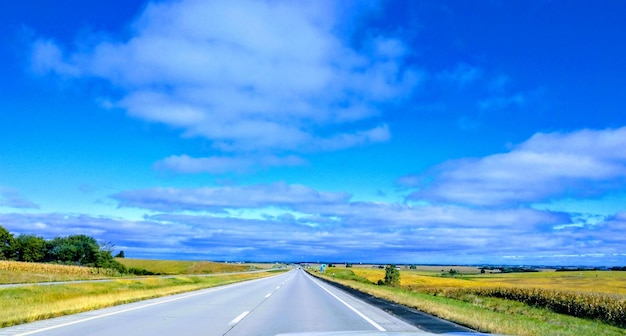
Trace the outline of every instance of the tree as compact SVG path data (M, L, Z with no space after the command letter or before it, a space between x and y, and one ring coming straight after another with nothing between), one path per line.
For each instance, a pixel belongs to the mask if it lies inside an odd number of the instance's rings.
M15 255L15 239L13 235L7 230L4 227L0 226L0 260L7 260L14 259Z
M17 260L21 261L30 262L40 262L44 261L46 254L46 242L44 238L29 234L22 234L17 237L16 242L16 254Z
M99 245L95 239L85 235L80 234L78 235L72 235L65 237L56 237L52 240L48 242L48 252L46 258L47 261L57 261L65 263L71 263L79 265L93 266L97 263L98 255L100 249Z
M389 286L398 287L400 286L400 273L394 264L390 264L385 267L385 273L384 284Z
M122 250L113 257L115 258L125 258L125 254L123 250Z

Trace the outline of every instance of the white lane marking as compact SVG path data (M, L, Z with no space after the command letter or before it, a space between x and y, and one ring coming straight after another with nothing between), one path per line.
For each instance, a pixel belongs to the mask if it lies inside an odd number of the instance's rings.
M269 293L264 297L266 298L270 297L272 294L273 293Z
M173 298L139 306L100 315L90 317L83 319L60 324L42 328L14 335L15 336L23 336L30 335L50 330L64 327L89 321L132 311L149 307L197 296L211 293L247 284L261 280L269 279L267 278L262 278L243 282L222 287L212 288L191 294Z
M365 315L349 304L331 292L320 284L315 280L311 278L310 278L314 283L328 293L347 307L358 315L364 319L378 330L381 331L386 331L384 328L374 321Z
M237 324L238 323L250 313L249 311L245 311L239 315L229 323L229 326L233 326Z

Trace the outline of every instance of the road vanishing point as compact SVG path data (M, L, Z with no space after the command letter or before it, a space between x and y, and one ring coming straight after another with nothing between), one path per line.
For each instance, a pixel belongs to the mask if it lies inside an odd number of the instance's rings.
M125 335L149 336L172 335L234 336L241 335L274 335L284 333L355 331L390 332L419 332L419 328L359 299L344 291L313 277L299 268L275 276L139 302L0 329L0 335L64 335L120 336Z

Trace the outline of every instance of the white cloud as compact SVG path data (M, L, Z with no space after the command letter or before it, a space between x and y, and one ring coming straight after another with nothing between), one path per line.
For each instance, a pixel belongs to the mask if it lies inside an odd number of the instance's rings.
M623 186L626 181L626 140L626 128L611 130L584 130L571 133L539 133L507 153L493 155L478 159L470 159L447 162L436 169L434 179L428 182L406 185L421 188L410 196L411 199L488 206L492 205L521 204L546 200L550 198L574 195L595 195ZM425 178L406 177L399 182L429 181Z
M0 186L0 207L5 207L23 209L38 209L39 205L23 197L18 191L13 189Z
M538 216L534 219L521 212L501 221L498 211L488 211L470 217L469 221L479 220L495 224L484 227L467 225L461 217L469 213L465 210L458 212L453 209L445 216L441 216L442 208L404 208L400 206L382 206L371 203L354 207L348 212L337 214L336 219L329 221L327 216L310 216L285 221L284 216L259 220L225 216L217 217L205 215L161 214L149 216L143 221L135 221L79 215L37 214L0 214L0 224L17 234L35 232L48 238L75 233L89 234L102 241L110 241L133 257L173 257L213 259L295 260L312 257L337 260L383 262L418 262L426 260L444 260L452 262L462 260L475 260L479 262L497 262L507 255L531 256L548 254L597 253L596 247L580 244L588 237L582 234L574 235L567 233L541 233L536 230ZM614 239L604 240L603 253L615 253L623 243ZM517 221L528 220L524 226L509 225L512 218ZM390 217L382 216L396 213L399 209L403 214ZM372 219L367 217L375 213L382 215ZM503 235L508 236L506 245L502 243ZM603 231L595 230L593 235L599 235ZM544 219L550 217L550 213L544 213Z
M349 194L319 191L303 186L279 183L270 185L186 189L158 188L122 192L113 196L123 206L139 207L153 212L139 221L83 215L53 214L0 214L0 224L15 234L34 233L49 238L60 235L79 233L91 235L102 241L111 241L131 257L169 258L173 257L224 260L293 260L310 259L382 262L446 262L509 263L508 255L526 263L579 263L582 257L586 264L600 264L604 261L624 262L626 258L623 254L625 214L621 213L604 220L598 220L574 226L568 214L522 208L476 208L445 205L416 206L393 203L351 202ZM247 216L242 211L256 212L257 216Z
M161 211L197 210L202 211L222 211L228 208L256 208L268 206L289 207L299 204L331 204L337 202L346 202L351 196L345 193L319 192L302 185L290 185L283 183L273 183L275 184L238 187L225 186L227 187L186 189L168 188L156 188L123 192L111 196L120 202L120 206L142 208Z
M481 110L499 110L507 108L513 106L522 106L526 104L528 99L524 93L517 93L506 96L501 96L491 97L483 99L478 102L478 108Z
M222 235L235 235L227 240L262 240L265 236L290 242L296 245L318 246L328 240L344 242L343 252L349 255L353 252L364 256L364 251L371 251L373 242L378 245L377 250L401 246L405 251L445 250L449 251L475 249L480 251L498 244L502 236L527 236L537 240L529 246L529 238L520 243L526 248L530 246L542 247L549 243L550 248L557 243L538 234L555 226L570 223L569 217L563 214L530 209L512 209L482 210L451 206L416 206L388 203L350 202L348 194L321 192L302 186L276 184L243 187L231 187L184 189L156 189L130 191L114 195L122 206L139 207L154 211L177 212L183 211L200 213L208 211L222 211L218 216L166 214L150 216L150 220L171 221L202 226ZM242 214L244 208L261 215L250 217ZM420 239L420 246L414 246L414 239Z
M230 172L241 172L256 168L255 169L278 166L298 166L307 163L302 159L295 156L278 157L276 156L252 157L210 157L194 158L184 154L179 156L171 156L159 161L155 164L155 168L159 170L164 170L182 173L205 173L218 174Z
M383 105L393 104L407 95L419 80L418 72L405 66L406 48L401 40L384 36L372 38L373 49L360 53L338 37L335 30L342 14L329 2L300 3L276 1L239 1L235 2L187 0L183 1L151 3L132 25L131 36L123 40L102 40L80 51L66 52L51 40L41 39L33 43L32 63L39 73L53 72L69 77L103 79L124 92L121 97L108 99L115 106L125 109L132 116L149 121L167 124L183 130L186 136L198 136L210 139L218 150L239 152L285 150L292 152L319 150L333 150L385 141L390 137L388 127L374 120Z
M41 39L34 42L32 46L31 68L33 72L43 75L50 72L54 72L62 76L75 76L80 75L80 70L75 66L64 61L64 57L63 52L59 46L54 41L45 39Z
M473 84L480 80L483 76L483 70L477 67L471 66L464 63L460 63L453 69L449 70L445 70L438 74L437 77L440 81L446 82L463 87Z

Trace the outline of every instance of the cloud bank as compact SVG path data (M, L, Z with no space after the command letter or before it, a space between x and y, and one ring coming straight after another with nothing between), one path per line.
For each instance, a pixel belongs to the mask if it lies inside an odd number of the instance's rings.
M0 215L0 224L17 233L39 233L49 238L74 233L90 234L101 240L111 241L134 257L229 260L271 260L430 263L473 263L587 265L620 265L626 263L624 230L626 226L626 215L622 212L609 217L535 209L531 203L571 195L599 195L623 186L624 178L626 128L610 130L585 130L569 133L539 133L505 153L477 159L447 162L438 167L433 179L425 183L424 176L412 175L398 179L405 187L422 189L407 192L407 198L421 202L396 203L353 201L350 193L320 191L308 186L284 183L194 188L153 188L128 190L111 195L120 207L138 209L146 214L140 221L77 214L17 213ZM20 200L12 195L7 199Z
M609 130L585 130L569 133L539 133L506 153L492 155L482 158L451 161L436 167L431 175L414 175L406 176L398 180L399 185L419 189L408 196L409 200L464 204L480 206L507 206L524 204L571 196L598 196L608 191L622 189L626 183L626 128Z

